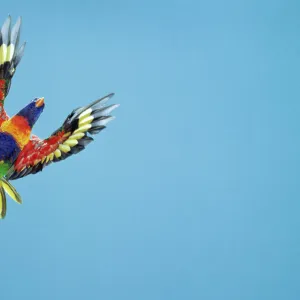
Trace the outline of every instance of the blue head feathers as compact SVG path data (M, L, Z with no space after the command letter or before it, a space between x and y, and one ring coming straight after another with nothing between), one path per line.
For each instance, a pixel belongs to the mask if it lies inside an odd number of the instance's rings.
M17 114L19 116L23 116L27 121L31 129L39 117L43 110L45 105L44 102L44 98L36 98L32 101Z

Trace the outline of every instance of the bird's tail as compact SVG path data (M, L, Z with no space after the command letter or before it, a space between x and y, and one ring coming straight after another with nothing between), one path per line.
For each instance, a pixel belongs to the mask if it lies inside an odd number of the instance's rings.
M15 201L20 204L22 203L21 197L20 196L16 190L6 179L2 178L0 181L0 217L1 219L5 218L6 214L6 193Z
M25 47L25 43L22 44L21 47L18 47L19 43L20 36L21 18L19 17L15 25L11 29L11 18L12 17L8 16L1 29L0 34L0 88L6 97L10 86L10 81L13 76L20 61L23 55Z

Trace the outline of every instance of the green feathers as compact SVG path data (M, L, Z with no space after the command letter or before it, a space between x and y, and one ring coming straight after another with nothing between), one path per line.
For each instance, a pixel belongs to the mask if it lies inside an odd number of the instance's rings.
M8 181L3 178L0 181L0 217L1 219L5 218L6 214L6 196L5 192L15 201L20 204L22 204L22 202L21 198L19 194L16 190Z

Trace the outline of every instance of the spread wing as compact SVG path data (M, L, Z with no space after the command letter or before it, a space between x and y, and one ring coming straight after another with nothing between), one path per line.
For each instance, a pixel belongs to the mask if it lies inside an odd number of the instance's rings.
M42 171L44 167L54 162L61 161L83 150L93 139L90 135L93 135L98 133L106 127L106 124L115 118L109 115L111 111L119 106L116 104L108 106L104 106L104 103L114 95L110 94L84 107L78 108L72 111L66 119L61 127L57 130L48 138L43 140L34 135L29 142L20 153L13 167L6 176L6 179L13 180Z
M0 34L0 125L4 120L9 119L3 107L4 105L4 101L8 93L10 88L11 80L22 57L24 52L25 46L25 42L19 49L18 47L19 43L21 22L21 18L18 19L15 25L11 29L11 17L9 16L4 23L1 29Z

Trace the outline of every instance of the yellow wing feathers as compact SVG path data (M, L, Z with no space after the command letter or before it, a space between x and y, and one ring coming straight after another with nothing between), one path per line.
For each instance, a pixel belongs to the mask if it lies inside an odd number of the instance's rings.
M110 116L109 113L120 105L115 104L108 106L104 106L104 103L114 95L110 94L84 107L73 110L72 112L66 119L62 126L51 135L48 139L42 140L36 137L32 138L28 144L24 148L21 152L14 166L7 176L9 180L20 178L30 174L34 174L40 171L46 166L53 162L57 162L66 159L66 158L83 150L93 139L90 135L98 134L101 131L106 127L107 123L114 119L114 117Z

